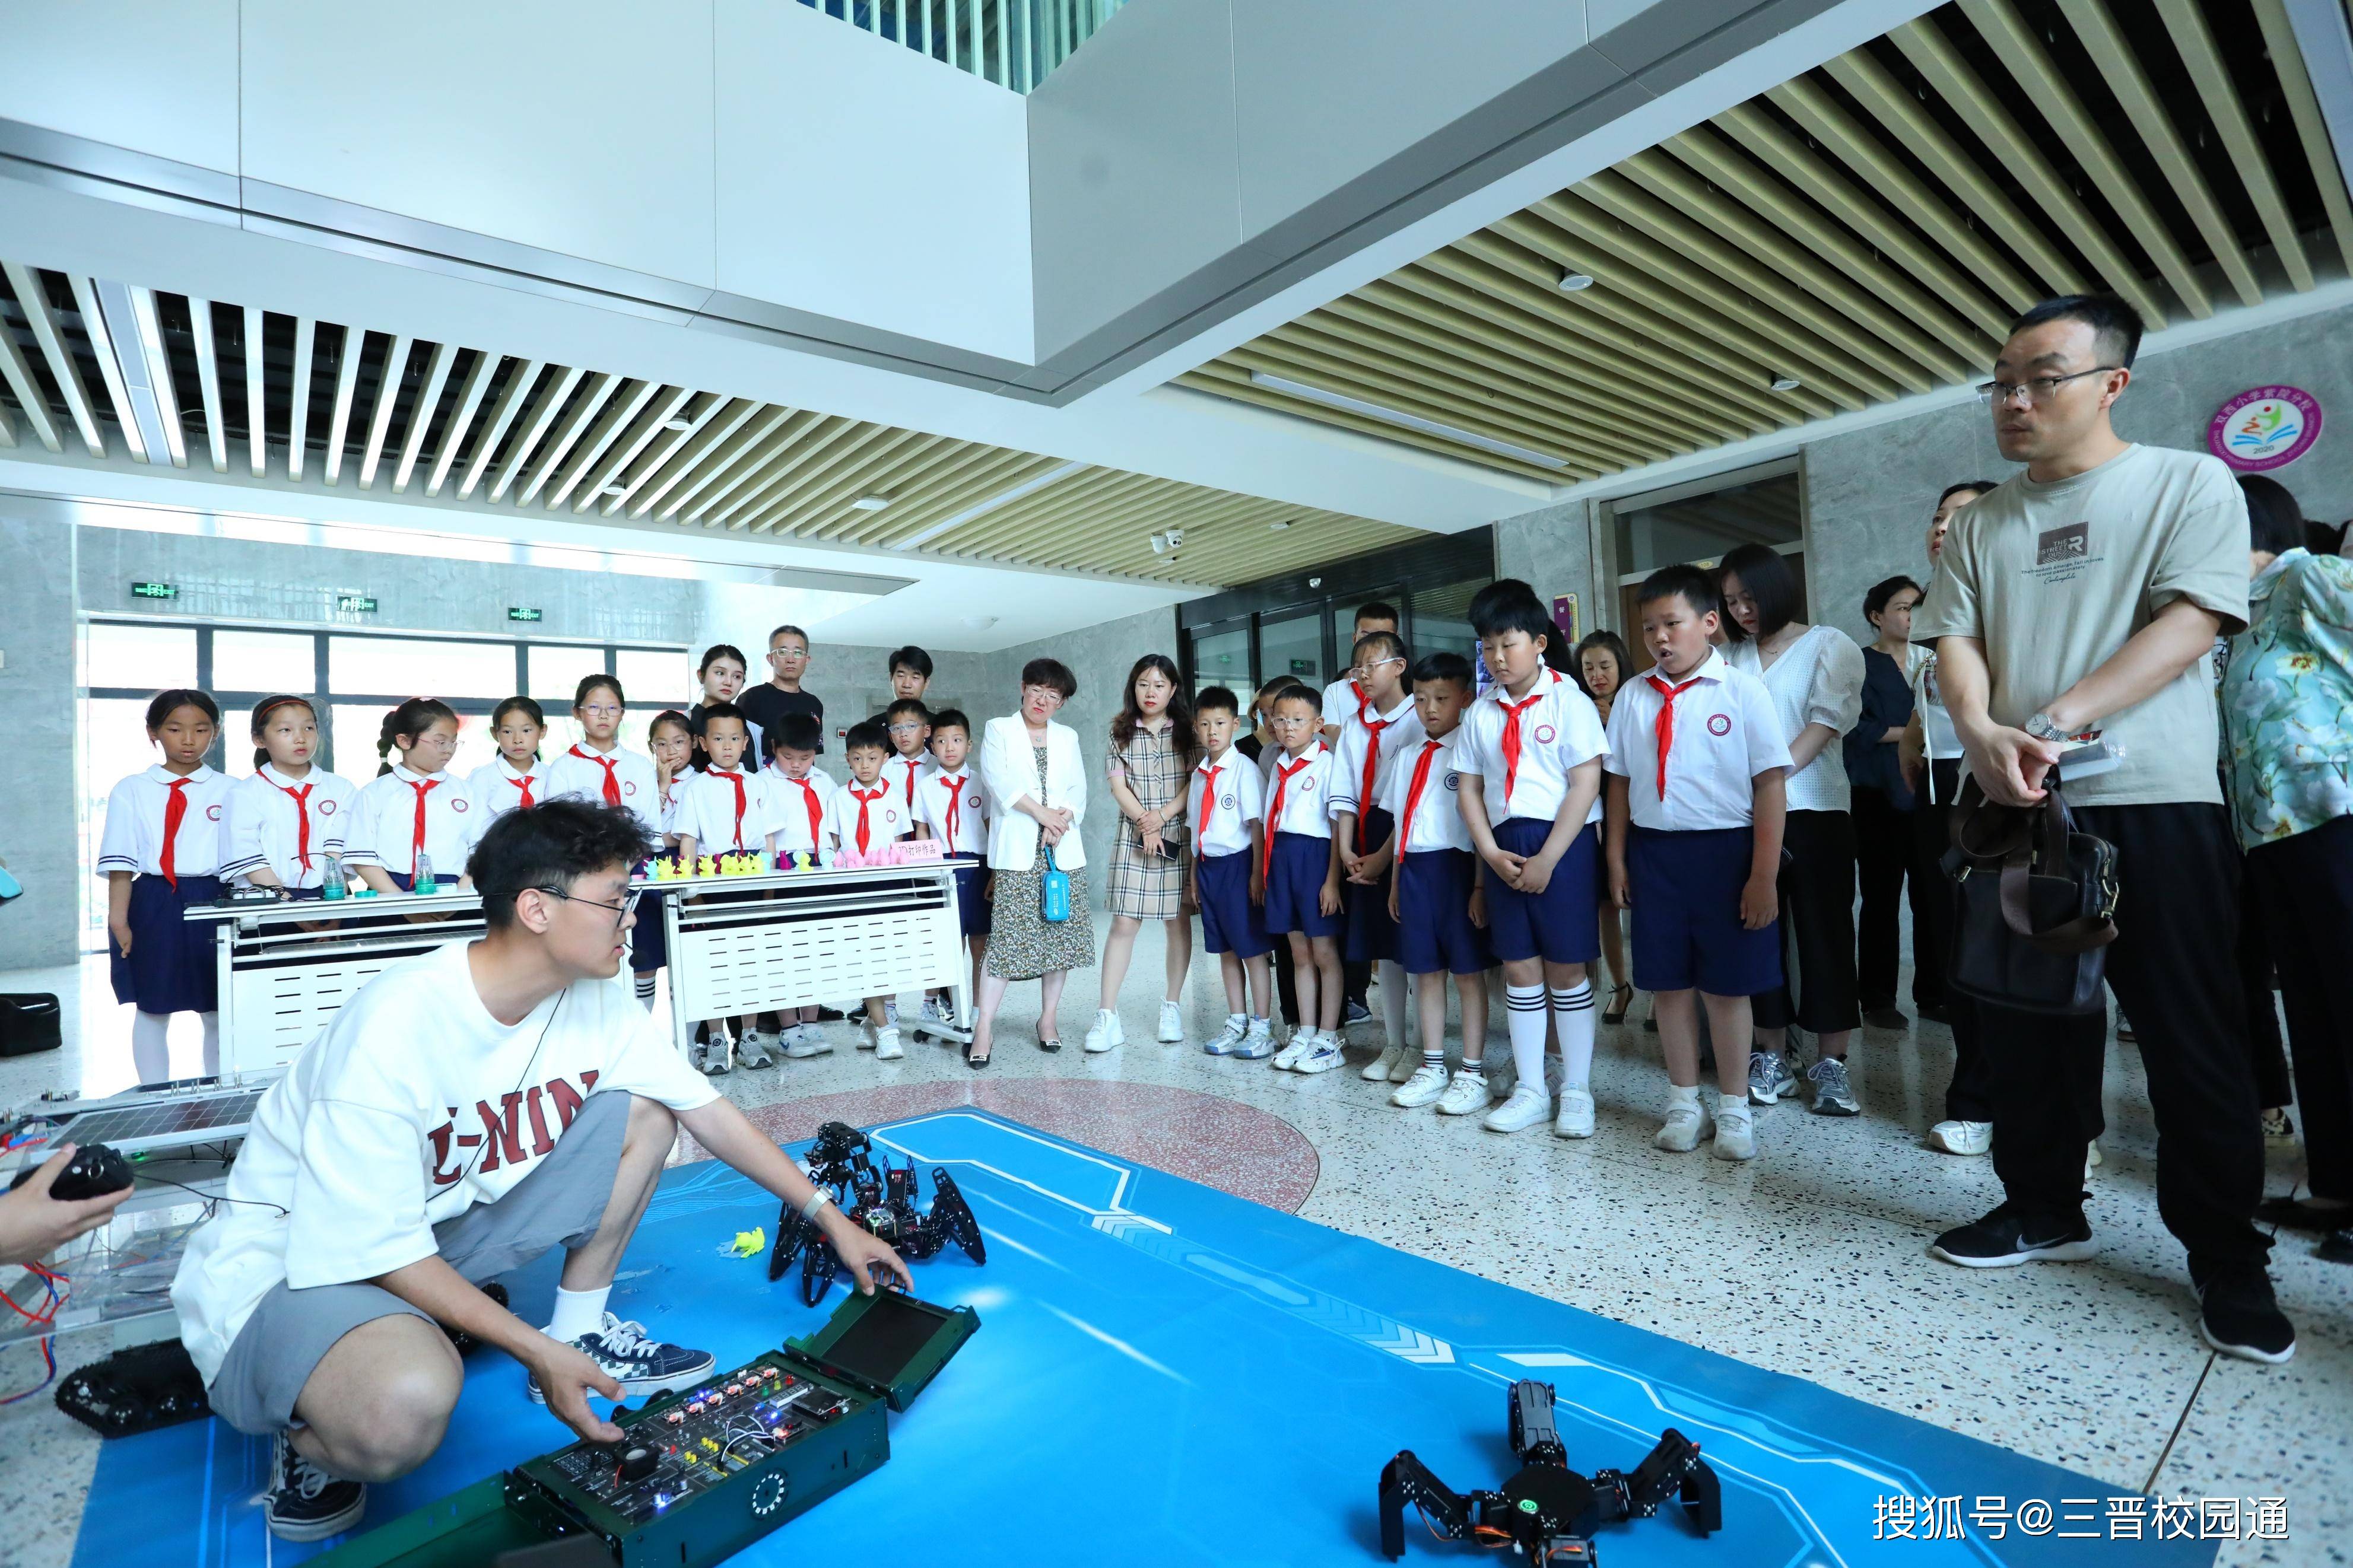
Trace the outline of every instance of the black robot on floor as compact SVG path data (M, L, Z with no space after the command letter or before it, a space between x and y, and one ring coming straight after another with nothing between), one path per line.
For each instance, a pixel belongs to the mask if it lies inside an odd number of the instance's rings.
M807 1162L811 1180L832 1191L841 1210L910 1261L929 1259L953 1240L976 1263L986 1264L986 1247L976 1220L950 1173L942 1166L931 1172L934 1196L929 1211L922 1211L914 1161L893 1166L886 1154L878 1167L872 1156L871 1140L850 1126L838 1121L823 1124ZM767 1274L772 1280L781 1278L797 1256L801 1263L803 1299L811 1307L822 1300L840 1271L840 1260L820 1230L788 1204L780 1212Z

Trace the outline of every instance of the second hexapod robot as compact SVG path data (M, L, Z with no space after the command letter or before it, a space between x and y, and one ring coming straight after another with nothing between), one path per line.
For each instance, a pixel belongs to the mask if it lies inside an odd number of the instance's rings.
M833 1192L841 1212L889 1244L910 1262L929 1259L953 1240L976 1263L986 1264L986 1246L976 1218L952 1176L943 1166L931 1171L933 1195L930 1209L922 1211L914 1161L893 1166L886 1153L877 1164L870 1139L850 1126L837 1121L823 1124L807 1160L810 1179ZM769 1279L780 1279L797 1257L801 1266L804 1302L813 1307L823 1299L841 1269L841 1261L819 1228L787 1203L781 1207L768 1268Z

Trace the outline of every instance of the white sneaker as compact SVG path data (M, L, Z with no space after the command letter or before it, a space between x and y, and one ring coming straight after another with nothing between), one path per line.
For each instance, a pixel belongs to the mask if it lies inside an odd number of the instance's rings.
M876 1026L861 1010L857 1017L856 1048L860 1050L871 1050L875 1048L878 1029L888 1026Z
M2104 1163L2104 1158L2097 1141L2094 1140L2089 1142L2087 1146L2084 1174L2084 1179L2088 1182L2094 1170Z
M1697 1148L1705 1121L1696 1102L1678 1102L1671 1105L1663 1124L1654 1137L1654 1146L1669 1152L1688 1152Z
M777 1038L757 1030L747 1030L737 1045L735 1056L739 1066L754 1069L772 1068L776 1061L775 1050L779 1045Z
M1968 1156L1983 1155L1989 1152L1991 1140L1991 1122L1949 1120L1935 1124L1926 1134L1926 1145L1933 1150L1953 1154Z
M1389 1081L1393 1070L1406 1055L1404 1047L1392 1046L1385 1048L1375 1060L1361 1069L1361 1078L1368 1081Z
M1230 1055L1242 1059L1262 1059L1274 1054L1275 1048L1271 1037L1271 1021L1266 1019L1251 1019L1241 1043L1231 1050Z
M1164 1000L1161 1005L1156 1039L1158 1043L1168 1044L1181 1043L1187 1038L1181 1007L1175 1002Z
M806 1024L797 1026L797 1032L786 1042L785 1054L790 1058L804 1059L829 1053L835 1048L833 1043L818 1026Z
M1715 1117L1713 1152L1716 1158L1735 1162L1753 1161L1757 1154L1753 1121L1751 1117L1737 1110L1721 1111Z
M888 1026L876 1032L875 1053L878 1060L896 1060L903 1057L900 1030L894 1026Z
M1560 1091L1557 1117L1553 1129L1556 1136L1572 1139L1592 1138L1595 1129L1595 1100L1588 1089L1569 1088Z
M1297 1061L1314 1049L1320 1037L1317 1031L1302 1026L1294 1029L1289 1040L1275 1057L1272 1065L1277 1070L1291 1070Z
M1410 1047L1400 1051L1398 1060L1391 1067L1388 1073L1388 1080L1393 1083L1403 1083L1410 1080L1422 1068L1422 1057Z
M714 1037L706 1041L695 1043L691 1048L691 1065L698 1071L710 1077L722 1076L732 1069L732 1055L728 1042L723 1037Z
M1293 1064L1293 1070L1303 1074L1319 1074L1345 1066L1345 1058L1342 1037L1336 1033L1321 1034L1313 1049L1300 1057Z
M1204 1053L1215 1056L1232 1055L1247 1038L1249 1021L1245 1015L1236 1014L1229 1016L1219 1033L1203 1045Z
M1482 1122L1486 1131L1507 1133L1517 1131L1549 1120L1553 1110L1551 1097L1533 1085L1524 1082L1514 1087L1509 1098L1491 1110Z
M1388 1100L1393 1106L1410 1109L1429 1105L1441 1097L1447 1089L1449 1079L1444 1066L1420 1063L1406 1082L1392 1091Z
M1092 1054L1101 1054L1124 1044L1124 1029L1116 1012L1107 1009L1099 1009L1096 1018L1086 1033L1083 1043L1084 1050Z
M1490 1100L1489 1086L1483 1073L1457 1068L1442 1096L1438 1100L1436 1108L1440 1114L1463 1115L1485 1108Z
M955 1021L944 997L935 996L926 996L922 1005L920 1016L922 1021L953 1028Z

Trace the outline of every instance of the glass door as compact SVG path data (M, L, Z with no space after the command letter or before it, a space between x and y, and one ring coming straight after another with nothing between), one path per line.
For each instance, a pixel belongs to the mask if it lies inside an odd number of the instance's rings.
M1259 618L1258 667L1261 682L1290 675L1319 692L1332 678L1325 658L1325 619L1322 604L1263 615Z
M1249 616L1242 616L1193 628L1189 634L1188 666L1194 697L1211 688L1223 686L1235 691L1246 708L1256 689Z

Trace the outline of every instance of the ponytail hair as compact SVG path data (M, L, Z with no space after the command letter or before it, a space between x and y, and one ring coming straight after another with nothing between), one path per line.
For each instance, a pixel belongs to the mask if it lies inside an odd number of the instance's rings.
M576 685L573 706L575 714L586 704L589 694L600 688L609 689L617 703L626 708L627 700L618 679L613 675L600 672L585 676Z
M204 712L217 728L222 716L217 703L210 694L197 689L168 689L159 691L151 700L145 713L145 727L151 739L155 736L173 712L182 706L193 706Z
M494 708L490 724L494 732L511 712L521 711L543 731L548 728L543 707L534 700L527 696L515 695L502 700Z
M381 762L377 777L392 772L392 758L400 739L413 742L437 722L445 720L456 724L459 717L448 705L436 699L410 698L387 712L381 726L377 749Z
M314 705L307 698L290 694L280 694L266 698L253 709L250 720L250 736L257 743L254 764L257 771L269 760L266 746L260 744L269 718L276 710L286 706L300 706L311 714L314 724L318 722L318 714Z

